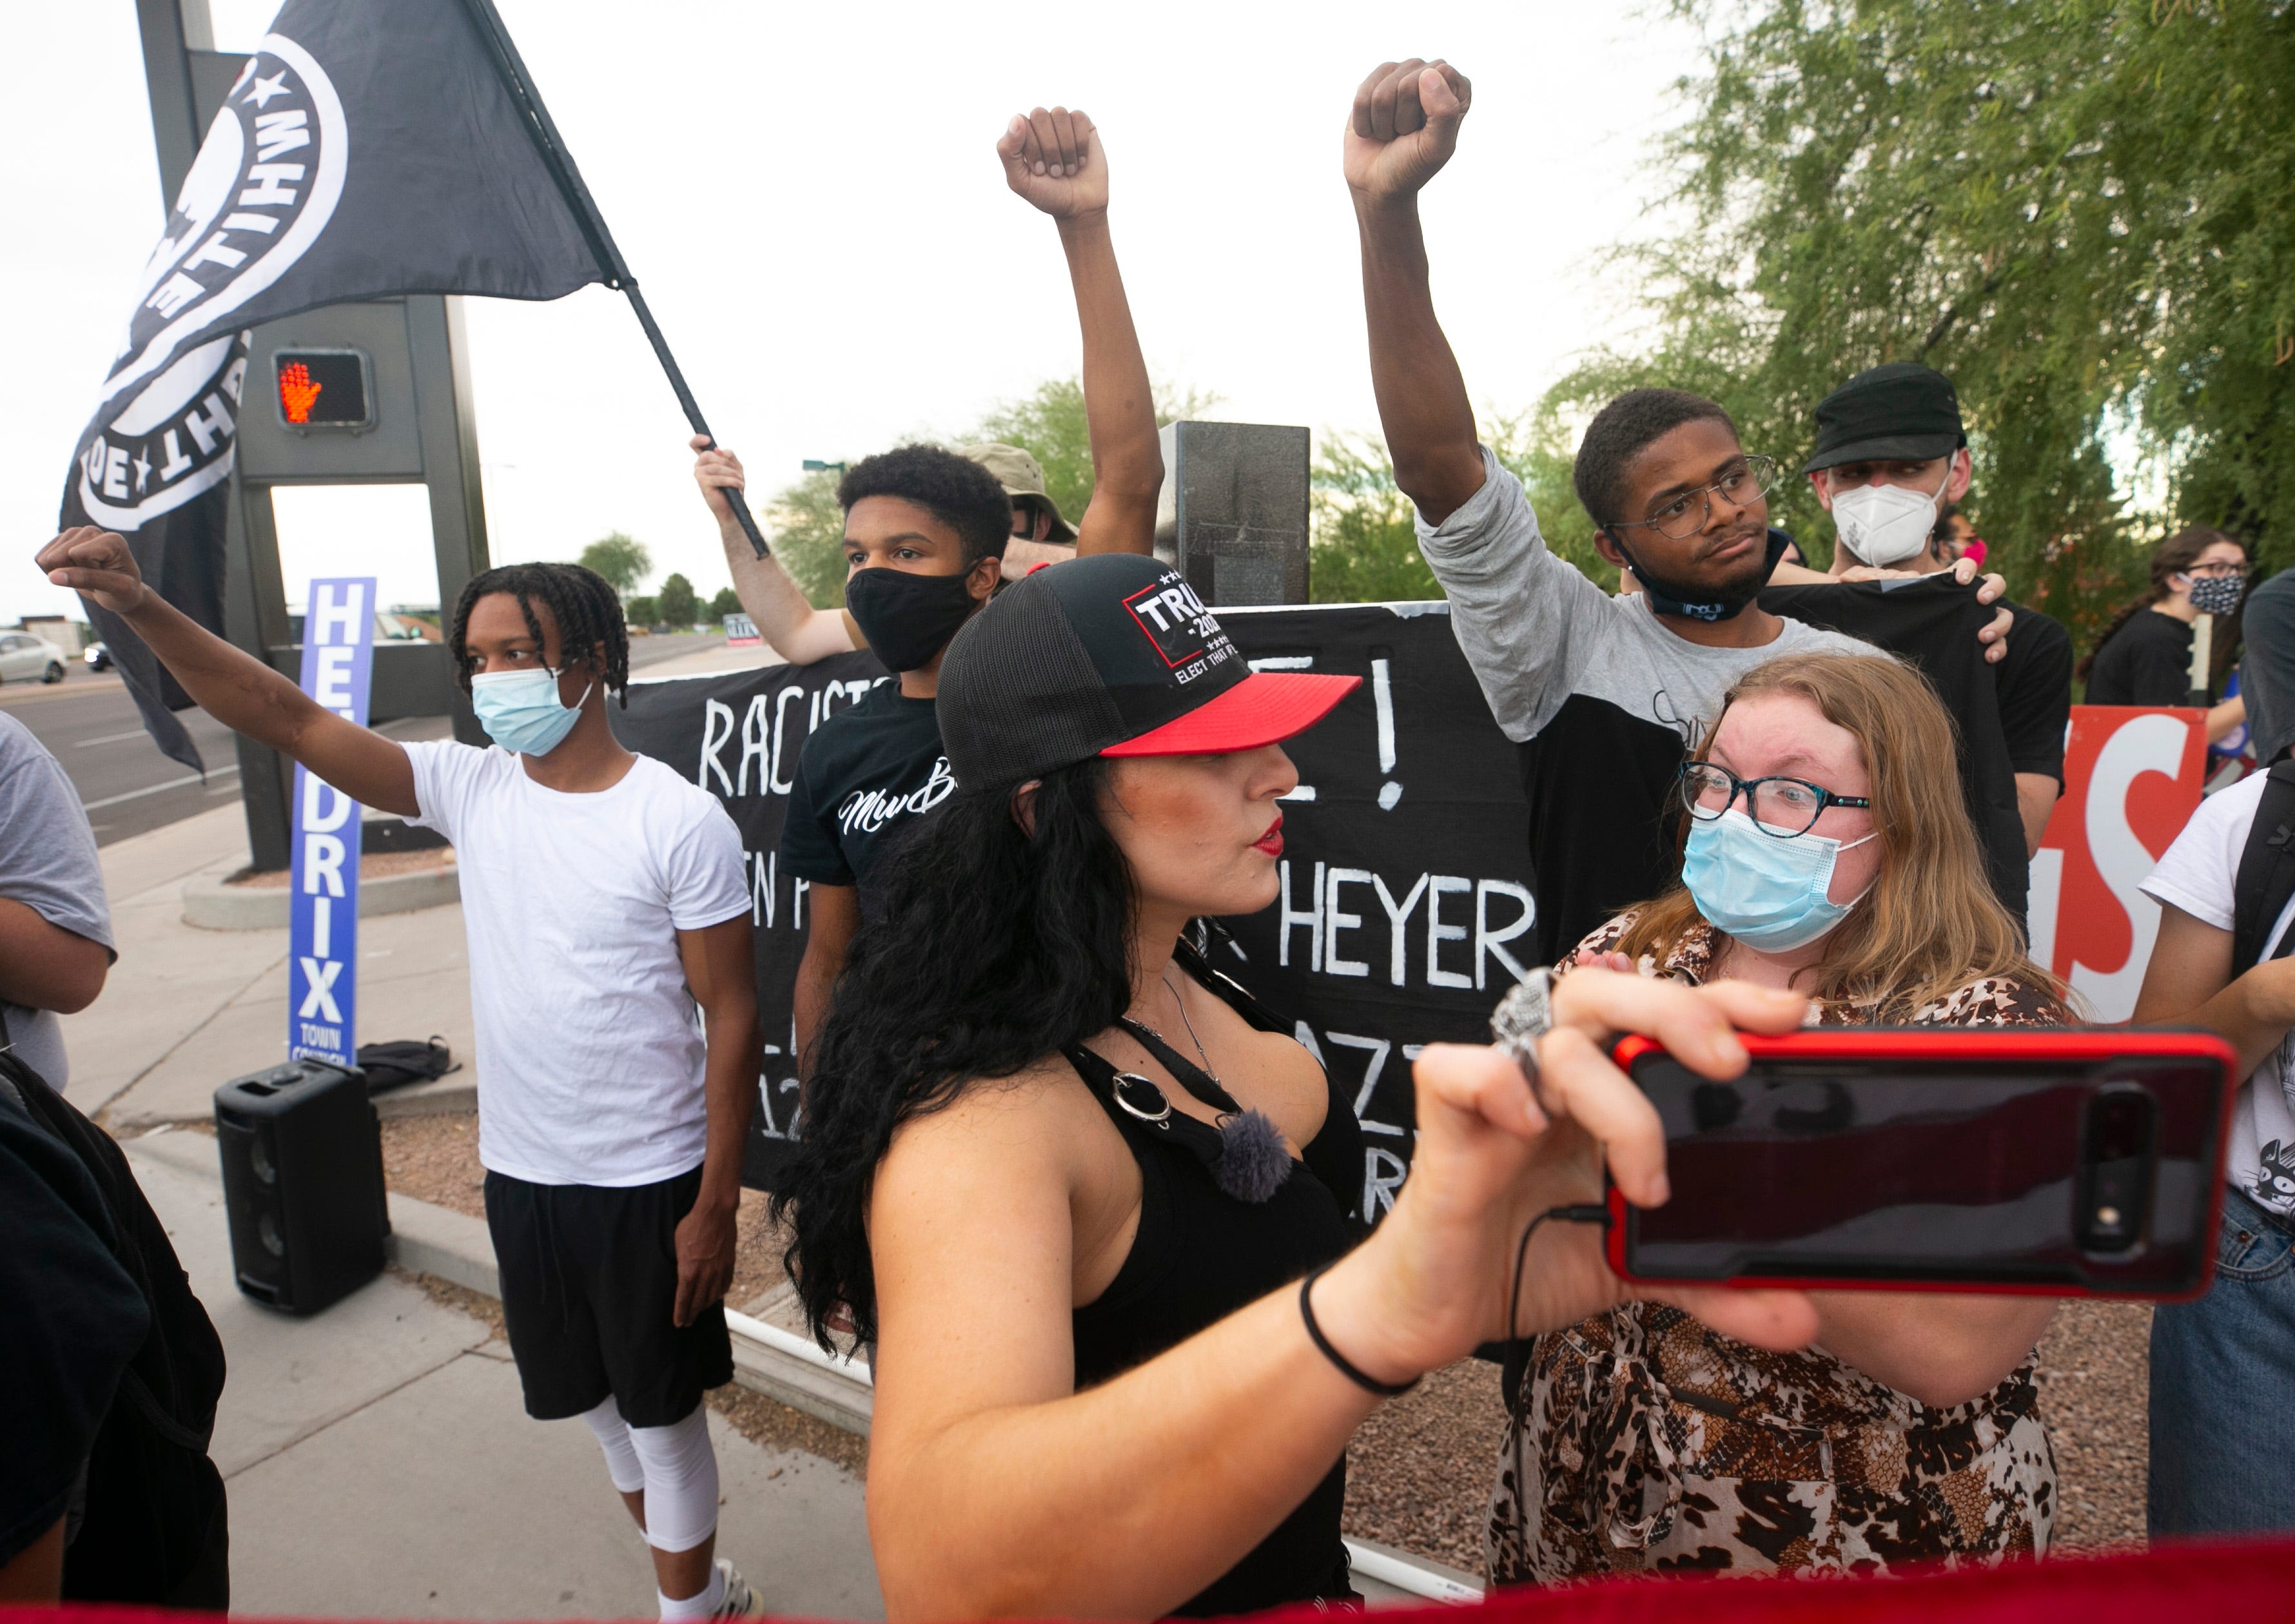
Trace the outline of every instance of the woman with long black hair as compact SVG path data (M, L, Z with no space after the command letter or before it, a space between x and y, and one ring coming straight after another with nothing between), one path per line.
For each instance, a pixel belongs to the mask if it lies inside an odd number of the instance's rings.
M815 1333L826 1342L843 1309L875 1361L869 1506L878 1576L891 1617L1209 1615L1352 1595L1339 1528L1346 1439L1381 1400L1494 1336L1557 1327L1625 1298L1589 1224L1539 1228L1514 1288L1507 1278L1526 1225L1557 1208L1599 1199L1603 1156L1631 1200L1663 1200L1662 1138L1654 1110L1605 1057L1609 1035L1648 1030L1698 1070L1733 1075L1745 1062L1729 1027L1778 1032L1801 1019L1803 999L1735 985L1691 990L1593 969L1560 985L1526 1067L1495 1050L1436 1046L1417 1063L1415 1171L1378 1233L1352 1251L1345 1201L1361 1180L1357 1122L1310 1056L1179 942L1193 918L1253 912L1276 899L1284 796L1298 780L1278 743L1327 714L1358 679L1252 672L1181 577L1150 559L1115 554L1054 566L1015 585L956 637L943 668L938 705L957 790L886 866L880 911L859 933L820 1041L804 1138L775 1203L795 1229L789 1261ZM1799 1293L1694 1291L1671 1298L1764 1347L1806 1342L1814 1313Z
M2222 697L2240 646L2240 618L2250 566L2246 550L2237 539L2218 529L2194 525L2160 542L2150 561L2148 591L2119 609L2077 673L2086 682L2085 702L2093 705L2177 706L2193 703L2194 690L2204 689L2209 708L2207 739L2212 745L2238 728L2245 716L2243 701ZM2202 613L2215 616L2208 667L2203 684L2191 681L2196 623Z

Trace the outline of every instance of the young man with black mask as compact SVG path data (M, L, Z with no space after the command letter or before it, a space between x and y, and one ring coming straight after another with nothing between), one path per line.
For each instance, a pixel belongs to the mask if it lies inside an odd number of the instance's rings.
M1678 767L1718 714L1724 692L1743 672L1772 657L1812 651L1874 652L1867 643L1764 611L1754 600L1766 583L1830 579L1778 563L1790 538L1768 529L1765 494L1777 477L1771 458L1746 453L1722 407L1683 390L1636 388L1609 404L1589 424L1575 461L1575 491L1597 526L1597 548L1644 589L1613 597L1547 549L1520 482L1480 445L1464 378L1433 311L1416 195L1449 159L1471 96L1467 80L1446 63L1383 63L1357 90L1343 161L1358 216L1374 385L1399 486L1416 502L1420 546L1450 600L1452 626L1503 731L1521 747L1536 885L1536 948L1549 964L1625 904L1662 892L1678 869L1670 820Z
M956 788L941 742L935 704L939 668L949 641L996 591L1009 527L1009 502L997 479L977 462L941 447L914 444L864 459L841 477L837 496L845 513L846 609L873 650L897 679L877 686L858 706L835 713L807 739L800 755L783 826L780 869L809 884L808 937L794 989L795 1038L801 1072L858 925L871 872L919 817L938 804Z
M1817 445L1802 469L1839 529L1830 575L1851 580L1875 571L1929 575L1950 569L1957 560L1940 541L1948 511L1965 494L1972 480L1972 461L1954 385L1946 376L1916 363L1893 363L1854 375L1817 406ZM2029 857L2036 852L2062 787L2075 654L2066 627L2046 614L2011 601L2004 606L2014 618L2006 656L1993 667Z
M1010 189L1056 222L1070 270L1082 336L1082 377L1095 477L1092 499L1080 522L1071 528L1044 492L1041 468L1024 451L993 445L964 447L963 453L986 467L1007 494L1002 573L1011 578L1041 565L1107 551L1152 554L1156 507L1164 475L1151 388L1107 225L1108 171L1103 140L1083 111L1040 108L1012 119L996 146ZM870 645L867 629L844 610L814 608L777 559L757 558L722 492L746 488L742 466L734 453L696 436L694 477L715 517L736 593L765 643L796 665Z

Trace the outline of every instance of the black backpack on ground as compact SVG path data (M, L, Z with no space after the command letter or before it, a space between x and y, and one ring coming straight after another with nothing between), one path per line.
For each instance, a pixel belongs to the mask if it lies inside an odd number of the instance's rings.
M2235 979L2261 960L2269 931L2295 894L2295 760L2282 760L2272 766L2239 862L2234 885L2234 958L2230 975ZM2295 943L2295 927L2280 945L2283 957Z
M366 1044L358 1049L355 1057L357 1068L364 1074L370 1096L413 1083L430 1081L460 1069L460 1063L453 1060L449 1046L435 1033L427 1041L395 1041Z
M119 1388L94 1440L88 1465L84 1521L65 1555L62 1591L64 1600L153 1604L223 1612L229 1603L227 1506L223 1479L207 1452L225 1374L225 1350L167 1235L118 1145L12 1053L0 1049L0 1072L14 1087L30 1115L68 1147L93 1176L111 1220L113 1254L144 1297L151 1323L144 1342L122 1375Z

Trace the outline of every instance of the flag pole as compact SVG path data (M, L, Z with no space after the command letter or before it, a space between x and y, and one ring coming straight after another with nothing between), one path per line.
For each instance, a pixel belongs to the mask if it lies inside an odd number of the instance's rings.
M486 45L502 86L510 95L538 152L572 212L609 288L624 291L694 431L715 445L715 439L663 334L555 126L492 0L461 0L464 9ZM741 490L722 487L737 519L760 559L770 555L768 546Z

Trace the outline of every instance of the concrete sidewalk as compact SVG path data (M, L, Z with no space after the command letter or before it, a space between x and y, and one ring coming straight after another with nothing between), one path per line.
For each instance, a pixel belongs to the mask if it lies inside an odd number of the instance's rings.
M226 877L249 862L243 812L233 803L102 848L101 856L118 957L102 995L87 1009L62 1021L72 1073L66 1092L76 1105L119 1132L171 1122L208 1120L218 1084L284 1058L288 1019L287 930L210 931L184 923L182 893L186 881ZM462 910L457 903L361 920L357 1041L444 1037L466 1069L437 1082L388 1094L377 1102L388 1114L415 1109L474 1109L474 1079L468 1067L473 1040Z
M129 1157L225 1341L231 1367L213 1447L230 1493L234 1612L371 1618L650 1618L656 1609L650 1563L640 1537L614 1493L595 1441L578 1420L541 1424L527 1418L507 1349L479 1319L440 1304L405 1277L388 1274L319 1315L298 1319L248 1301L233 1285L220 1187L204 1137L170 1132L127 1144ZM725 1502L718 1544L780 1616L873 1620L884 1616L870 1555L861 1483L835 1465L803 1453L764 1449L712 1416Z

